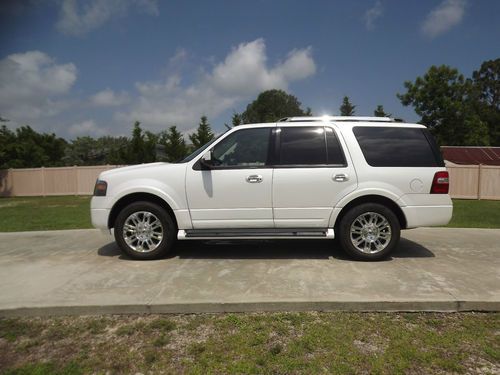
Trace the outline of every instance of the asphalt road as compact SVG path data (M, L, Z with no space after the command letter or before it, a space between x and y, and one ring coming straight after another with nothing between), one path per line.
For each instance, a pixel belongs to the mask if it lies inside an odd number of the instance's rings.
M500 230L474 229L423 228L403 231L400 246L389 260L371 263L351 261L330 240L313 240L180 242L173 256L155 261L133 261L122 255L110 236L106 236L95 230L77 230L13 233L0 233L0 316L130 313L195 312L302 310L431 311L500 310Z

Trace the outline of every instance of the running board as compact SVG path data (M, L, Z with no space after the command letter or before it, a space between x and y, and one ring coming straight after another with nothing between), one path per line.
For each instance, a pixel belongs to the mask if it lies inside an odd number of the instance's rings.
M277 228L265 229L242 229L199 229L179 230L177 238L180 240L197 239L293 239L334 239L334 230L331 228Z

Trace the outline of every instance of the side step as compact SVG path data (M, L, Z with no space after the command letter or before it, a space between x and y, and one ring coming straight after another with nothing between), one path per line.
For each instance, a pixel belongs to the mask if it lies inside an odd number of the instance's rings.
M333 228L281 228L259 229L250 229L241 228L237 229L200 229L178 230L178 240L199 239L289 239L293 238L314 239L334 239L334 232Z

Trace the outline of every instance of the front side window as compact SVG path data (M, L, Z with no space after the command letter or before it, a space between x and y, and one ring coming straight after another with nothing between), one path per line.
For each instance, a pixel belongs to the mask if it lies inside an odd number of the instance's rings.
M256 128L254 129L246 129L237 131L231 134L214 146L212 156L214 165L218 167L247 167L252 168L265 166L267 162L271 128Z
M326 127L281 127L280 133L279 164L284 166L301 165L334 165L345 166L345 159L342 149L333 129Z

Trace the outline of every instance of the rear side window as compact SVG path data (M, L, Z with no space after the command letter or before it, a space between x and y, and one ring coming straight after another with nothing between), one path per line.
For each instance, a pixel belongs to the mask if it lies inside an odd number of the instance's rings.
M425 129L417 128L404 128L393 126L395 127L354 127L353 131L368 164L375 167L439 167L443 164L440 155L435 152L428 138L432 135L424 133Z
M324 128L305 127L301 128L296 128L282 127L280 134L281 143L280 152L280 164L285 165L302 165L327 164L327 157Z
M339 165L345 166L346 162L345 157L338 139L335 133L332 128L326 127L325 129L326 133L327 145L327 152L328 164Z
M331 128L317 127L282 127L280 131L279 164L284 166L317 165L338 165L345 166L345 158L340 144L334 132Z

